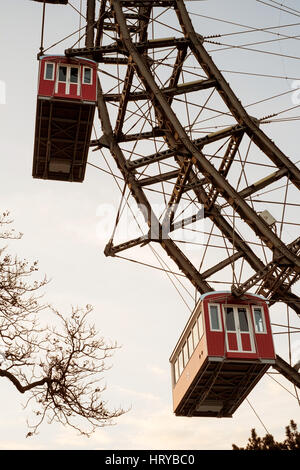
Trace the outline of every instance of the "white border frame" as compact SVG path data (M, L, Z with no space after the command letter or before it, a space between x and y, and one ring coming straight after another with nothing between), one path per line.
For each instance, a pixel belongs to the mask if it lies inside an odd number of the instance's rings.
M58 84L60 83L65 84L65 94L68 95L70 94L70 89L71 85L77 86L77 96L80 96L81 88L81 68L79 65L73 64L58 63L57 68L56 74L55 89L55 93L58 93ZM71 82L71 68L75 68L78 69L78 78L77 83L73 82ZM67 71L66 72L66 81L63 81L59 80L59 75L60 67L66 67Z
M57 72L57 82L60 83L65 83L67 86L68 76L68 65L63 63L59 63L58 65ZM64 81L59 79L59 72L61 67L65 67L66 69L66 80Z
M93 85L93 68L88 66L83 66L82 69L82 84L85 85ZM91 71L91 82L89 83L87 83L84 81L85 77L85 69L90 69Z
M69 81L70 85L77 85L77 89L79 85L80 86L81 79L80 72L80 66L75 64L70 64L69 67ZM71 79L71 69L73 68L78 70L78 77L77 82L72 82Z
M53 62L48 61L50 62L45 62L44 67L44 80L50 81L54 81L55 79L55 65L57 65ZM47 64L48 65L52 65L53 67L52 73L52 77L51 79L46 77Z
M227 304L222 305L225 334L225 338L226 350L230 352L242 354L255 354L257 353L256 349L255 332L253 329L251 310L248 305ZM241 331L240 328L238 314L238 308L245 308L249 326L249 331ZM226 313L225 309L229 307L233 308L234 318L236 330L235 331L227 330L226 325ZM228 338L228 333L236 334L238 350L233 350L229 349ZM249 334L250 341L251 347L251 351L246 351L242 349L242 341L241 334Z
M221 316L220 305L217 303L208 303L209 324L210 330L210 331L215 332L223 332L223 328ZM213 306L217 307L217 311L219 324L219 329L213 329L211 323L211 316L210 307Z
M201 312L200 312L197 318L198 328L199 337L199 341L201 340L204 335L205 330L204 323L203 313ZM201 331L200 330L200 325L201 327ZM199 333L201 332L202 330L202 334Z
M255 334L268 334L267 329L265 314L263 306L259 305L252 305L252 311L254 327ZM262 314L262 319L263 323L264 331L257 331L255 318L255 314L254 309L260 309L260 310Z

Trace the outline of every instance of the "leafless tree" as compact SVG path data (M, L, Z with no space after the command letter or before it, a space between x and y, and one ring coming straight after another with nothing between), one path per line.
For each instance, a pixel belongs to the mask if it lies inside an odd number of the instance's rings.
M26 405L32 412L32 421L28 422L29 430L27 436L33 435L45 420L51 423L55 421L72 427L89 436L95 429L112 423L114 419L124 413L123 409L108 410L102 396L106 386L102 385L103 373L107 369L106 362L116 348L116 344L108 345L98 334L94 326L88 323L88 317L93 308L88 305L84 308L73 308L70 316L66 317L53 308L41 303L40 289L48 283L46 278L39 281L32 281L38 268L37 262L30 263L17 257L7 254L7 247L2 247L0 251L0 376L9 380L20 393L28 395ZM11 222L8 211L0 215L0 238L7 240L21 238L22 234L17 234L10 227ZM53 319L50 326L42 323L45 317L49 319L45 312L51 313Z

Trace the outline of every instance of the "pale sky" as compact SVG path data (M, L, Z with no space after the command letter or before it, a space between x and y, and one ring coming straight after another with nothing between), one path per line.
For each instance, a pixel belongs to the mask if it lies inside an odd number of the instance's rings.
M20 395L8 381L1 379L0 408L0 449L230 449L232 444L245 445L253 426L261 436L266 432L249 404L245 400L231 419L181 418L173 416L169 357L190 313L186 306L164 273L143 266L104 256L103 249L109 237L100 236L101 207L106 204L118 207L119 191L111 177L91 167L87 168L85 181L81 184L33 180L31 176L38 67L36 56L39 49L42 5L26 0L1 0L0 33L1 62L0 81L6 85L6 104L0 104L1 210L10 210L16 229L24 233L23 240L10 244L10 250L22 257L39 260L41 277L45 272L52 280L46 290L46 300L68 314L71 305L93 304L94 308L93 320L105 339L116 341L121 347L110 361L112 368L103 376L108 388L104 395L110 407L130 408L127 414L116 420L115 426L100 429L90 438L80 437L75 431L56 424L43 424L37 436L26 440L28 411L21 408L27 398ZM265 6L254 0L208 0L187 4L191 12L255 27L277 26L292 23L299 23L286 34L300 35L299 18ZM291 419L299 422L299 407L293 386L283 378L277 378L287 391L266 375L247 397L266 427L278 439L283 439L284 429ZM299 60L253 53L213 55L222 70L240 70L300 78ZM226 77L244 104L291 90L292 80L259 79L228 73ZM51 44L78 28L78 15L69 7L51 5L47 7L46 43ZM299 123L280 123L267 130L285 152L292 155L299 154ZM193 23L200 34L214 35L226 28L233 31L240 28L192 15ZM252 111L260 116L271 114L276 110L294 106L289 93L278 101L269 101ZM298 55L299 48L289 42L272 45L272 50L285 54ZM271 308L272 322L286 322L286 306L275 306ZM287 360L287 341L282 334L275 337L276 351ZM293 360L299 359L300 341L295 333L292 337ZM73 41L55 47L51 52L61 54ZM291 323L300 328L300 321L291 310ZM288 0L284 4L297 9L297 0ZM98 162L95 154L89 156L89 161ZM73 0L72 4L78 8L80 0Z

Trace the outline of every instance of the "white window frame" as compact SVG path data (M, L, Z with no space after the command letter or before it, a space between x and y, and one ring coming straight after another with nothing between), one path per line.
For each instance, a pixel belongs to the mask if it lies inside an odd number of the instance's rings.
M191 330L187 337L187 342L188 348L189 358L191 357L195 349L194 344L193 335ZM192 350L190 350L190 342L191 344Z
M174 366L174 383L176 384L178 381L180 377L179 370L179 357L177 357L177 360L176 358L173 368Z
M87 66L83 66L82 80L82 84L87 85L93 85L93 71L92 67ZM90 69L91 71L91 81L90 83L86 83L85 80L85 69Z
M204 334L204 331L203 316L201 311L198 317L197 316L198 329L199 337L199 341L200 341Z
M230 305L226 304L228 305L223 305L224 317L224 325L226 332L230 333L234 333L237 334L238 330L237 319L235 313L235 311L236 305ZM226 319L227 321L226 312L226 308L232 308L233 319L235 328L234 330L231 330L227 328L227 324Z
M267 334L267 331L266 322L264 309L262 306L258 305L254 305L252 306L253 322L254 324L255 334ZM255 319L255 309L259 309L261 311L262 317L263 327L263 331L258 331Z
M181 349L178 355L178 367L179 377L181 376L185 368L184 361L183 350ZM181 371L181 367L182 365L182 369Z
M192 329L191 330L193 337L194 351L198 345L200 341L199 330L198 317L192 325ZM196 327L198 335L198 341L196 341L196 338L194 336L194 328Z
M189 354L187 339L186 340L183 345L182 349L183 357L183 362L184 368L186 367L190 357Z
M57 82L60 83L65 83L67 86L68 78L68 65L63 63L62 64L58 64L57 73ZM61 67L65 67L66 69L66 80L64 81L59 79L59 72Z
M69 79L70 85L77 85L77 88L80 84L80 67L76 65L71 64L69 67L69 69L70 69L68 73L69 73ZM71 79L71 69L73 68L78 70L77 82L72 82Z
M256 352L255 339L255 334L253 328L250 308L246 305L228 304L223 305L223 318L225 331L226 347L227 351L242 354L246 353L247 354L252 354ZM244 308L246 311L247 319L249 327L249 331L240 331L240 325L238 313L238 308ZM235 325L236 330L228 330L226 324L226 308L233 308L233 312ZM237 350L230 350L228 342L228 333L236 335L237 343ZM243 350L242 345L242 334L245 335L245 334L249 335L251 347L251 351L247 351Z
M220 305L216 303L209 303L208 306L209 317L210 331L218 332L222 332L223 330L222 322L221 318L221 314ZM212 306L217 307L217 313L218 317L219 327L218 329L214 328L212 328L211 320L211 316L210 307Z
M50 81L54 81L55 75L55 63L53 62L45 62L44 71L44 80ZM46 77L46 73L47 67L48 65L52 65L53 66L52 73L52 77L51 79Z
M65 94L68 95L70 94L70 89L71 85L77 86L77 96L80 96L81 84L81 82L80 67L74 64L71 64L59 63L57 69L56 74L55 93L58 93L58 84L60 83L65 84ZM71 68L75 68L78 69L78 79L77 83L73 82L71 82ZM60 67L66 67L67 71L66 72L66 81L59 80L59 75Z

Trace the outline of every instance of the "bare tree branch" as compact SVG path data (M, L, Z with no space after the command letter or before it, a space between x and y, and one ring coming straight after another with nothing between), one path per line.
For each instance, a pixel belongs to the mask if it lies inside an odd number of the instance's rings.
M83 434L90 435L96 428L111 424L113 419L125 413L123 409L109 411L102 397L105 387L100 385L103 379L103 373L107 370L106 361L118 346L115 344L108 345L96 330L95 326L88 323L88 318L93 308L89 305L82 309L73 307L70 316L65 316L50 306L41 304L40 289L48 283L47 279L32 281L32 277L38 270L38 262L29 263L16 257L6 254L6 246L0 249L0 344L1 348L0 377L4 377L10 381L20 393L28 395L27 406L32 408L33 421L28 424L30 430L26 436L33 435L46 418L50 424L55 421L74 428ZM2 239L21 238L20 234L15 236L12 229L7 229L11 223L8 212L4 212L0 217L0 227L5 229L0 235ZM53 321L52 326L42 325L41 320L46 316L52 315ZM39 318L42 310L44 315Z

